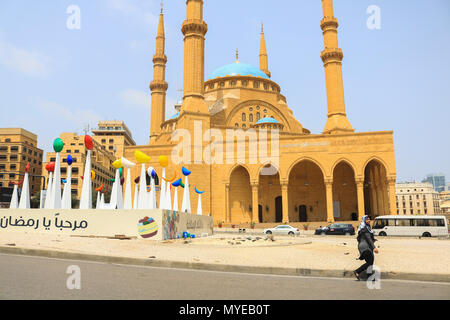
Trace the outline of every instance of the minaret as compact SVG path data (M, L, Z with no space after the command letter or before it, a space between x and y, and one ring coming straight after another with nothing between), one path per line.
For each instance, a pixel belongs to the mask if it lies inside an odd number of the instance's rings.
M355 132L346 116L342 72L343 51L339 48L337 34L338 22L333 13L333 4L332 0L322 0L322 4L324 17L320 24L323 31L325 49L321 52L321 57L324 63L326 82L328 109L328 119L324 131L325 134L333 134L351 132Z
M268 58L266 46L264 31L263 24L261 26L261 31L260 50L260 70L261 70L265 73L266 73L269 78L271 77L271 72L269 71L268 64Z
M183 100L181 117L184 111L189 112L208 114L209 110L204 100L204 82L205 36L208 29L207 25L203 20L203 0L187 0L187 17L182 26L182 32L184 36L184 85Z
M161 5L161 10L157 35L156 40L156 53L153 58L154 68L153 80L150 84L151 96L151 125L150 142L154 141L157 138L161 131L161 126L165 119L166 92L168 88L168 84L165 80L165 74L167 59L165 52L165 39L164 20L162 4Z

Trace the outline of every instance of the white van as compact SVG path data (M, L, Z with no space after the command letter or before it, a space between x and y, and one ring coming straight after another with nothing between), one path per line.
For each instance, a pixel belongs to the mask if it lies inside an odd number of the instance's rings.
M426 237L448 237L449 235L447 220L445 216L406 215L400 215L398 216L382 216L376 217L373 226L374 234L378 236L403 236Z

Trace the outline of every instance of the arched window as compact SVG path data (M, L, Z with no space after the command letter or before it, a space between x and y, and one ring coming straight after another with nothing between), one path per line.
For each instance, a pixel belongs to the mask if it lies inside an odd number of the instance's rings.
M235 127L239 127L239 124L237 123L235 123Z
M245 123L244 125L243 123L242 128L244 128L245 130L246 126Z
M259 86L260 86L258 81L254 81L253 86L255 89L259 88Z
M253 122L254 118L253 120L253 114L250 114L249 117L249 122Z
M258 122L261 118L261 116L260 112L257 112L256 115L256 119Z
M246 114L244 113L242 113L242 121L246 121Z

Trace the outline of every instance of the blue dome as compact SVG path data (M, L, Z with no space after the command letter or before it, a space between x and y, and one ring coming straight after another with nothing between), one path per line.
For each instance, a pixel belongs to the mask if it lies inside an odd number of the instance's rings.
M260 77L266 79L270 79L264 72L257 68L250 65L238 62L224 66L218 69L211 74L209 76L207 80L212 80L218 78L233 76L245 76Z
M255 124L279 124L279 122L275 119L270 117L266 117L261 119Z
M180 113L179 112L177 113L170 118L170 120L177 119L178 118Z

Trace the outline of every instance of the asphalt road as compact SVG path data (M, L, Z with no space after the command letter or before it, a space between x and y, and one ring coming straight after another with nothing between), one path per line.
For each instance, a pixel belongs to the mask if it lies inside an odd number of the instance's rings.
M81 261L76 261L0 254L0 299L47 299L98 300L108 299L185 300L287 300L314 299L450 299L450 284L393 280L380 280L381 289L368 289L366 283L348 279L280 276L230 273L118 265ZM73 274L67 274L68 266L79 266L81 289L68 290L67 281Z

